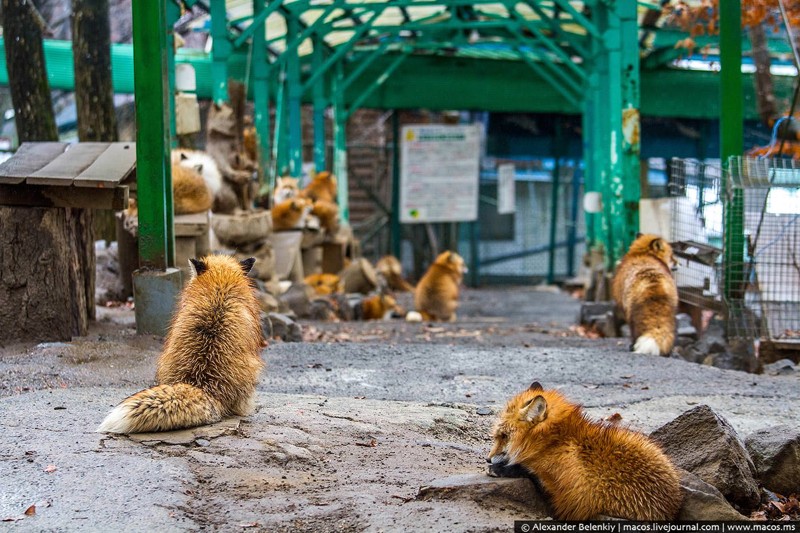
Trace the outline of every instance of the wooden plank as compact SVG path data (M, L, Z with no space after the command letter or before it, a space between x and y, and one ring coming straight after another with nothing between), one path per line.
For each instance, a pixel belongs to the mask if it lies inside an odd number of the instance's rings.
M129 191L127 186L120 186L112 188L90 190L73 187L19 184L15 185L0 184L0 205L27 207L65 207L121 210L128 207L128 198Z
M136 160L136 145L132 142L119 142L110 144L106 150L87 168L76 177L73 184L79 187L113 187L129 176L135 166Z
M63 153L67 146L67 143L54 142L30 142L22 144L11 158L0 164L0 184L15 184L23 182L28 176L44 167L59 155Z
M70 186L75 178L95 161L99 155L108 148L109 143L91 143L87 142L70 145L66 151L41 169L33 173L27 178L26 183L32 185L43 185Z
M208 233L209 227L208 211L199 213L174 216L174 233L176 237L193 236L198 236Z

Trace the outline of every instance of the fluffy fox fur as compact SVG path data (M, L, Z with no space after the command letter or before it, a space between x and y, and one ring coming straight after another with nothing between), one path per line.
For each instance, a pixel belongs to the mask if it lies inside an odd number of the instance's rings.
M402 275L402 266L399 260L390 254L379 259L376 265L376 269L386 282L387 286L390 290L401 292L414 292L414 286L407 282Z
M326 295L343 292L342 282L338 275L327 273L317 273L306 276L304 280L306 284L313 288L317 295Z
M302 228L306 217L311 211L312 207L310 201L304 198L292 198L274 206L271 211L273 222L273 230L278 231L291 229Z
M278 177L276 183L273 193L273 205L279 204L287 200L298 196L299 194L298 178L284 177Z
M172 184L173 190L174 212L177 215L196 213L208 210L212 205L212 197L204 179L198 171L202 171L202 168L196 170L182 165L176 165L172 164Z
M633 351L637 353L667 356L673 348L675 337L675 318L678 302L677 287L670 270L675 263L670 245L663 239L655 235L640 235L632 244L629 251L623 258L617 269L612 282L612 297L618 306L618 312L630 326Z
M337 233L339 229L339 210L336 203L324 200L318 200L313 203L311 214L317 217L320 222L320 227L324 228L328 233L333 234Z
M227 416L248 414L252 411L255 386L264 364L260 355L263 339L260 318L260 310L251 281L247 276L255 260L251 258L240 262L229 256L211 255L199 260L192 260L195 275L185 287L165 341L164 349L157 363L156 379L159 385L130 396L111 411L96 431L112 433L133 433L165 431L214 423Z
M456 253L447 250L439 255L420 280L415 290L414 297L415 308L426 321L455 321L459 295L459 287L466 269L463 258Z
M335 176L327 171L323 171L316 174L310 183L302 191L301 196L308 198L314 201L322 200L335 203L337 194L337 182Z
M362 300L361 304L362 310L362 316L364 320L380 320L390 318L395 314L400 316L404 315L403 309L399 306L392 295L376 294Z
M571 403L556 390L545 390L536 382L530 388L511 398L493 428L494 445L486 461L521 466L536 477L549 497L554 515L559 520L590 520L602 515L633 520L672 520L677 515L682 499L678 472L660 448L644 435L621 427L588 420L580 406Z

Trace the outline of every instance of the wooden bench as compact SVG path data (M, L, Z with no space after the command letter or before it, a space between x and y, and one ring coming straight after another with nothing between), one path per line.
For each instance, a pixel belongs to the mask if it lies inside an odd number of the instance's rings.
M135 168L136 154L135 143L128 142L108 143L96 143L92 142L72 144L56 142L23 143L14 155L0 165L0 206L65 207L120 210L127 208L130 185L135 183Z

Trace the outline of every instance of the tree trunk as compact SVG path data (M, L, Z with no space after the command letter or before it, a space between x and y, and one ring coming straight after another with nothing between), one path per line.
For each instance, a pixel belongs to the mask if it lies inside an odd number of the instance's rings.
M94 250L87 254L87 243L92 243L88 229L88 215L85 210L66 208L30 208L0 207L0 340L68 340L73 336L87 334L89 319L93 317L94 301ZM45 67L42 41L43 21L30 0L2 0L3 23L7 66L19 141L54 141L58 139Z
M15 120L20 143L31 140L48 141L58 141L58 135L52 107L49 83L46 75L42 37L45 23L30 0L2 0L3 14L3 26L8 78L15 111Z
M777 116L777 112L772 80L770 71L771 61L763 23L749 27L749 34L751 42L753 60L756 67L755 80L755 86L757 109L763 123L770 128Z
M73 40L73 57L75 77L75 92L79 140L83 142L113 142L118 140L116 115L114 106L111 67L109 9L108 0L73 0L71 24ZM108 241L115 240L116 228L114 213L110 210L97 210L93 212L94 218L93 229L97 236Z

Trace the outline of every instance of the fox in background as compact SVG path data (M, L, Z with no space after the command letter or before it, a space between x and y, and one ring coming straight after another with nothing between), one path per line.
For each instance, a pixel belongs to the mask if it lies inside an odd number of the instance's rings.
M678 300L677 287L670 270L676 265L671 246L660 236L649 234L640 235L633 242L617 268L612 281L612 298L616 302L618 310L630 327L632 342L632 351L643 354L668 356L674 346Z

